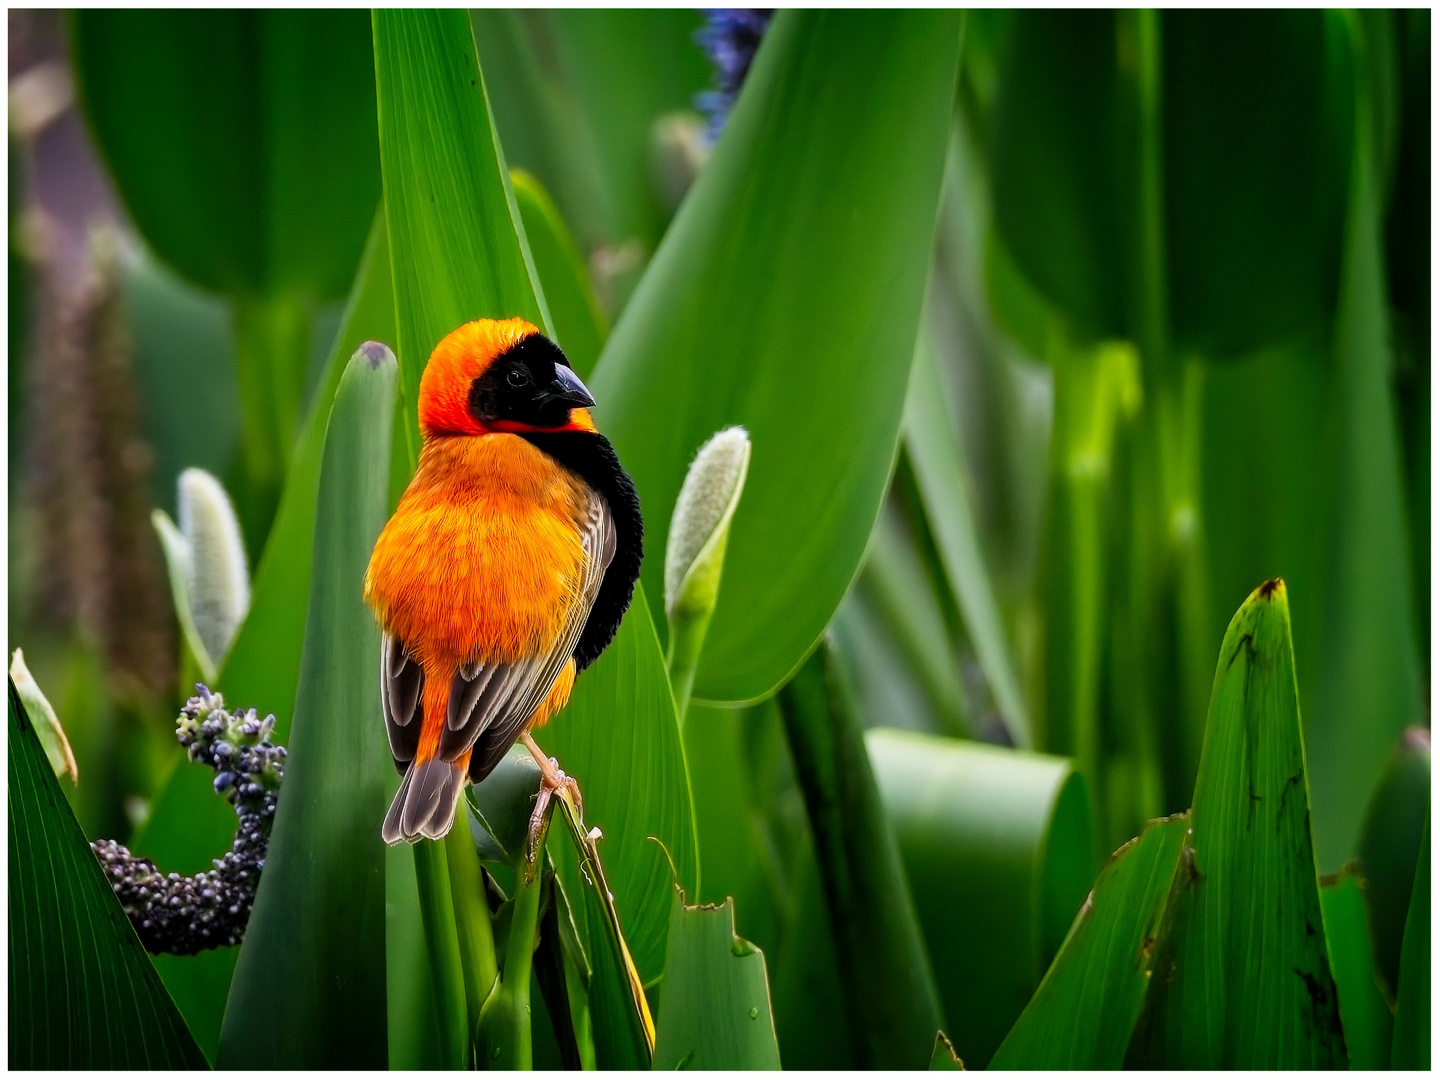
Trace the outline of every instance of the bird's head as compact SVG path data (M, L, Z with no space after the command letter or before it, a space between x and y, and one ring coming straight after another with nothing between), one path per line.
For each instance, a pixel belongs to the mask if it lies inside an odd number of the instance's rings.
M435 348L422 375L418 399L419 421L425 438L443 435L479 435L495 432L596 430L586 409L596 403L582 381L571 369L564 353L529 322L515 318L503 320L483 319L468 323L447 335Z

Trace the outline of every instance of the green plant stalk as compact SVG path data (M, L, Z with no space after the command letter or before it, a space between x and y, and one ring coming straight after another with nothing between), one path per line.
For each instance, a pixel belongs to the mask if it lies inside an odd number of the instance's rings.
M477 1065L492 1070L531 1070L532 1051L530 995L536 932L544 880L542 873L527 874L521 866L517 871L517 884L502 971L481 1013L476 1031Z
M583 819L569 792L563 790L556 795L560 802L559 809L581 862L581 873L585 887L597 899L604 914L604 929L612 949L621 959L631 1007L625 1016L633 1029L628 1033L635 1045L635 1059L640 1058L640 1044L643 1043L643 1063L646 1068L653 1055L655 1040L655 1027L643 985L622 931L612 892L598 850L599 832L587 832ZM591 979L598 977L603 947L592 937L592 955L596 969ZM616 1031L615 1036L623 1041L627 1033Z
M861 1068L924 1068L929 1062L936 1032L946 1026L897 841L888 823L859 723L834 668L827 640L823 642L780 693L781 712L814 837L816 857L825 891L856 1063Z
M296 439L308 359L312 318L307 304L298 296L282 295L269 297L236 296L233 303L237 375L241 403L245 491L239 507L252 563L257 561L274 516Z
M465 1068L470 1064L471 1052L465 980L444 842L422 840L413 847L416 875L427 950L429 954L443 1048L442 1057L450 1068Z
M669 619L670 630L666 658L666 667L675 702L677 721L682 731L692 693L697 667L714 610L714 593L707 604L682 604ZM725 543L721 540L719 558L723 562Z
M466 1032L475 1032L483 1007L493 990L498 974L494 935L479 859L469 829L468 817L463 800L457 807L456 821L444 840L451 898L454 914L467 1009Z

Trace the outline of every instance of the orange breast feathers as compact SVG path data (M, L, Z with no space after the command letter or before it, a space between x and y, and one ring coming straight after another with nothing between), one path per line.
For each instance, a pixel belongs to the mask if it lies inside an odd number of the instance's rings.
M365 580L365 599L387 631L406 644L431 677L471 661L507 662L536 654L552 645L564 629L579 589L584 557L579 528L586 500L582 481L517 434L493 434L432 438L423 445L418 471L376 544Z

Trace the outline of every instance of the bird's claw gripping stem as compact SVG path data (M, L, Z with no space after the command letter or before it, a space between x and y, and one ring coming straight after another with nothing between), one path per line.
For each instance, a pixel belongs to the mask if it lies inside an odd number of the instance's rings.
M540 838L544 830L546 814L550 803L556 792L562 789L568 790L572 797L578 813L582 805L580 790L575 780L563 772L554 758L546 757L527 732L522 737L522 741L540 768L543 777L529 825L527 849L527 861L534 862Z

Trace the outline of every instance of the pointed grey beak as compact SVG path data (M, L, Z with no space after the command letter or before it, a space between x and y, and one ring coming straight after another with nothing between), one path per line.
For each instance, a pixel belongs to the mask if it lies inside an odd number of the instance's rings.
M573 407L593 407L596 402L581 379L569 367L557 364L555 368L555 380L541 392L546 400L563 402Z

